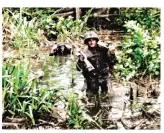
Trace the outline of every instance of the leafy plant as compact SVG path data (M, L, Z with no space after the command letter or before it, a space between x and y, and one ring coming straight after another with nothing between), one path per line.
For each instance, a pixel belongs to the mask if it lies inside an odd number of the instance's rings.
M3 96L4 112L7 112L9 116L10 115L14 117L17 116L21 117L30 118L32 122L32 124L35 124L36 117L40 114L41 116L45 112L50 113L53 109L53 98L56 94L56 91L52 90L48 88L38 88L38 80L36 76L31 73L31 66L29 66L29 62L26 60L21 60L20 63L12 65L7 63L3 64L2 71L2 80Z
M29 21L28 22L26 17L21 17L23 16L19 13L12 12L12 11L7 8L3 8L3 21L2 25L4 34L4 42L9 42L10 45L13 46L18 49L22 47L36 47L37 44L41 38L41 36L37 27L37 23L35 18L33 18L33 19ZM8 34L5 33L9 32L8 33ZM21 8L20 11L21 13Z
M124 25L126 21L130 21L131 20L135 21L141 25L143 29L147 29L150 34L150 35L157 34L159 37L160 33L160 8L120 8L119 15L119 16L120 17L116 18L116 22L117 24L122 26L123 25Z
M62 16L58 16L56 13L63 9L53 8L20 8L13 10L15 9L9 8L3 8L3 31L4 29L8 30L8 26L10 31L13 37L9 39L11 45L18 49L21 47L32 47L37 46L41 39L41 35L52 35L57 37L57 41L65 41L65 40L67 36L71 36L73 38L78 37L86 31L88 30L87 25L87 21L91 12L92 9L87 12L86 15L84 15L82 19L78 19L76 20L71 16L64 18ZM43 33L40 32L42 29Z
M120 49L121 47L121 51L118 55L118 59L119 63L117 64L115 68L118 70L119 74L127 80L128 80L134 77L141 76L145 76L150 74L154 76L159 76L160 72L160 46L159 37L154 35L153 37L150 36L148 31L143 28L140 24L135 21L128 21L124 26L126 27L129 34L125 36L125 41L121 44Z
M85 16L84 15L82 19L73 20L73 17L69 16L69 17L65 19L62 17L58 17L58 22L55 24L53 24L53 27L56 32L56 34L58 34L57 38L58 38L59 41L63 41L65 40L67 36L71 36L72 38L76 38L78 37L89 29L87 26L87 22L90 14L92 10L92 9L88 11Z
M84 110L83 111L78 102L78 99L77 95L73 94L75 93L70 93L70 94L68 98L68 120L69 124L72 128L79 129L87 129L89 125L88 121L84 118L82 114Z

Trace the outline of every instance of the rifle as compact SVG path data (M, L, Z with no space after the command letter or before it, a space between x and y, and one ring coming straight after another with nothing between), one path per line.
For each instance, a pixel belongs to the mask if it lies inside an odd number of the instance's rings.
M78 52L81 56L86 57L86 54L82 51L80 49L70 38L66 38L69 40L67 41L71 41L70 42L73 46L77 52L77 54ZM94 69L93 65L89 62L87 58L84 58L84 61L89 72L90 71Z

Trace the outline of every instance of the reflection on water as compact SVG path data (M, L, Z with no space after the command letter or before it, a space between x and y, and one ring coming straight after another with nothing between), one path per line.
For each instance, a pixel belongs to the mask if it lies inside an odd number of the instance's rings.
M72 59L71 57L65 57L61 56L49 57L48 55L44 55L47 56L46 60L43 66L42 67L44 68L42 68L45 73L43 80L40 84L41 87L48 87L52 89L59 89L66 93L72 91L74 91L78 93L81 89L83 85L83 77L81 73L76 70L76 59Z

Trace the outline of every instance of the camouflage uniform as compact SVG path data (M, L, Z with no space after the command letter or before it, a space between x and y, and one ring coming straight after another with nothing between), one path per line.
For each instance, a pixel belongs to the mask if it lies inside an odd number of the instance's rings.
M108 91L108 81L109 69L110 71L116 62L116 58L115 54L108 54L108 48L101 46L97 44L94 48L88 47L90 46L85 47L83 52L86 54L88 61L92 64L95 69L91 71L88 71L88 70L85 63L79 59L77 63L77 70L79 71L81 70L83 75L86 80L87 84L87 92L91 92L95 94L99 91L99 87L101 87L101 91L105 93L109 92ZM93 38L98 42L99 38L98 40L97 34L93 32L90 32L86 34L84 41L85 44L87 44L87 39L92 38Z

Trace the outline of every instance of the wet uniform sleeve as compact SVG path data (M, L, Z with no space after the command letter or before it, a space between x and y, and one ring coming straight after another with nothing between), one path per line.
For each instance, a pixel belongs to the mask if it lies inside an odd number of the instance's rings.
M108 65L111 73L113 71L114 67L118 61L116 55L114 54L108 54L109 60Z
M85 63L83 62L85 61L81 61L79 58L76 65L76 69L79 71L83 71L86 67Z

